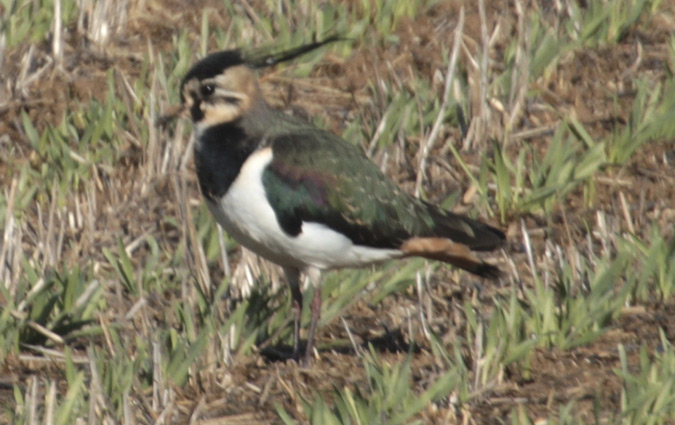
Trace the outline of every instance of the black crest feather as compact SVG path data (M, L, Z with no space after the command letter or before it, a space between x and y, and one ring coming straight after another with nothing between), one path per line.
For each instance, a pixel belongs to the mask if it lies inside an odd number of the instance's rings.
M202 80L214 77L219 74L225 69L230 67L245 64L240 49L236 49L213 53L207 56L198 62L188 71L183 80L183 84L193 78L197 78L198 80Z
M323 40L296 47L288 50L280 51L275 51L267 47L252 50L247 52L240 49L229 50L214 53L209 55L195 64L188 72L185 76L181 85L193 78L201 80L211 78L221 73L226 69L234 66L245 65L255 69L262 68L288 61L325 45L342 39L336 36L332 36Z
M246 64L253 68L262 68L275 65L284 62L288 61L333 42L345 40L337 36L331 36L321 41L317 41L296 47L289 50L278 52L271 51L269 48L262 48L254 50L249 53L244 55Z

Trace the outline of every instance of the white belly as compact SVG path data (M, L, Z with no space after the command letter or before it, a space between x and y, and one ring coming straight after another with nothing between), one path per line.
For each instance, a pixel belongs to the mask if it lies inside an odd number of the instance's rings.
M320 223L303 222L300 235L292 236L283 231L279 225L274 212L267 200L261 177L264 170L272 159L272 148L265 148L252 154L244 164L239 174L224 197L218 202L208 202L209 208L216 219L230 235L242 245L265 258L282 266L304 268L309 266L324 269L347 267L358 267L403 256L399 250L373 248L353 244L350 239Z

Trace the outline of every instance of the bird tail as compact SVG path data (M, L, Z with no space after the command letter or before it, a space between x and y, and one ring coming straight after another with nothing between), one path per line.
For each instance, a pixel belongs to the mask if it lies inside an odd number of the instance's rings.
M407 256L419 256L430 259L448 263L482 277L494 279L500 277L501 273L499 268L482 260L475 255L468 246L461 243L457 243L447 238L435 237L415 237L408 240L401 246L401 250Z
M419 256L448 263L468 271L476 275L493 279L499 277L501 273L498 267L487 263L475 255L473 251L490 251L500 247L505 243L506 237L502 231L483 223L439 208L424 202L434 224L423 234L418 234L404 242L401 248L406 256Z

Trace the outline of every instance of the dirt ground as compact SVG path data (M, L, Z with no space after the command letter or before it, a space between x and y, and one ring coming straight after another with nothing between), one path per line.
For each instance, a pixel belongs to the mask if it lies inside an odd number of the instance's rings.
M619 368L618 344L625 346L630 367L637 367L640 343L656 351L660 345L659 329L663 329L670 341L675 341L675 302L628 307L609 331L593 343L566 351L536 349L529 376L508 370L502 384L488 390L475 399L470 411L432 410L425 413L425 422L440 423L462 419L463 423L500 424L520 405L534 418L545 419L573 400L585 420L593 421L596 399L602 403L601 418L611 422L611 412L618 412L622 387L615 370ZM133 80L150 39L156 51L168 51L178 28L194 27L194 39L198 38L203 6L221 10L220 2L204 0L187 9L180 0L149 2L145 9L133 10L124 31L115 35L105 52L76 47L84 44L73 36L67 42L66 60L63 71L52 71L0 110L0 134L23 143L17 150L25 155L14 158L0 158L0 184L7 187L10 178L5 171L10 161L32 161L30 144L22 137L20 111L24 111L37 123L58 124L69 102L86 102L105 93L107 72L112 66ZM276 104L297 107L309 115L322 114L331 130L342 131L344 116L373 114L368 85L372 75L387 74L392 63L405 85L409 71L430 74L444 67L438 40L450 40L454 26L438 24L455 16L459 6L453 2L444 2L412 20L403 20L396 31L398 45L356 51L348 60L328 56L306 85L272 73L263 77L265 90ZM617 45L571 54L558 68L551 84L539 88L557 109L526 108L520 121L539 128L557 122L560 110L578 117L595 138L600 139L628 121L635 90L630 81L638 75L653 75L656 81L664 71L668 55L667 43L674 30L675 5L665 6L664 18L656 19L648 29L631 32ZM187 418L199 411L224 423L265 423L278 420L273 403L279 403L292 413L303 410L300 397L349 385L365 385L359 358L349 348L325 352L310 371L299 369L293 362L273 361L269 356L252 356L237 368L223 372L222 382L206 378L198 387L177 388L178 410ZM594 223L599 210L611 217L621 217L620 197L624 197L633 212L633 224L641 236L648 236L648 223L655 221L667 232L673 233L673 200L675 196L675 174L664 165L664 158L673 163L675 155L672 143L655 143L640 150L623 168L606 170L590 207L581 192L573 194L548 217L538 216L508 217L515 224L522 218L531 226L545 229L533 242L535 252L544 252L546 239L567 244L586 243L586 223ZM384 361L404 359L410 343L392 318L390 331L373 336L369 329L383 329L383 317L410 301L403 295L392 295L376 306L356 305L346 318L361 341L377 342ZM452 309L481 291L456 284L438 287L437 315L453 315ZM414 379L421 384L439 373L434 357L423 342L414 358ZM500 19L505 31L514 26L510 2L493 1L487 10L490 23ZM469 43L480 41L478 9L468 5L465 32ZM433 181L430 191L431 195L469 186L465 177L457 176L458 181ZM20 72L21 61L29 46L7 51L5 70L11 73ZM319 341L347 337L343 326L335 322L320 330ZM137 172L140 152L129 145L129 160L120 165L122 172L132 177ZM516 227L508 229L514 261L525 260ZM415 171L402 165L394 177L409 189L414 181ZM5 367L15 375L33 374L37 371L11 359ZM480 152L466 152L466 162L479 164ZM36 47L37 67L49 46L40 45ZM490 55L499 62L505 46L496 45ZM530 139L535 148L546 143L544 136ZM213 25L226 22L215 12L211 19ZM228 382L226 395L220 388L223 381ZM459 129L450 129L450 135L459 136ZM612 95L621 92L618 105ZM127 215L123 213L116 219L123 222ZM81 253L72 253L74 263ZM194 199L199 197L193 183ZM11 391L11 385L0 390Z

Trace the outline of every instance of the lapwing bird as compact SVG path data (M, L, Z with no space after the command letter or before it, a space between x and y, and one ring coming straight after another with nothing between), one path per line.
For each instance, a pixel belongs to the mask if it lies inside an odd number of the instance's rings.
M269 106L264 99L254 70L292 59L333 40L325 40L275 54L231 50L214 53L195 64L185 76L181 86L182 105L194 122L194 158L200 189L214 218L240 244L261 256L283 267L291 292L295 318L294 355L305 365L310 364L314 351L314 338L321 310L320 272L324 270L367 266L389 260L417 256L449 263L479 276L494 278L500 274L498 268L479 259L472 251L494 250L503 244L505 236L501 231L475 220L447 211L404 192L369 160L360 148L327 131ZM300 276L306 273L315 288L311 308L311 320L304 357L299 354L300 323L303 301Z

